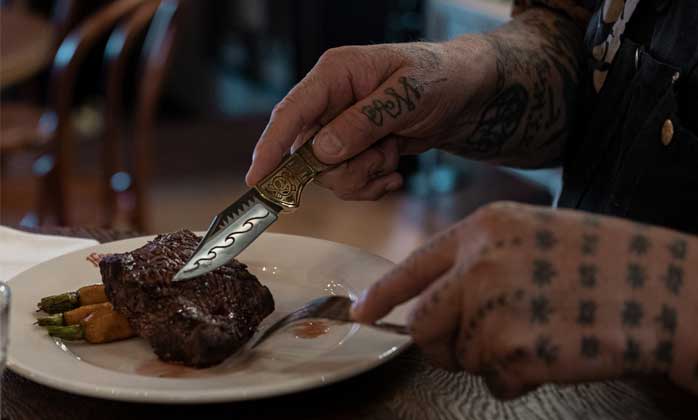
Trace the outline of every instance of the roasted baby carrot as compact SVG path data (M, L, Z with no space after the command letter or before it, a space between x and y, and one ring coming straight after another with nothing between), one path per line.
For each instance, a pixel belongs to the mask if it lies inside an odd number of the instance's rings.
M100 309L90 314L78 324L66 326L48 326L47 329L50 335L67 340L79 340L83 339L89 343L94 344L98 344L111 342L129 338L135 335L126 318L112 309Z

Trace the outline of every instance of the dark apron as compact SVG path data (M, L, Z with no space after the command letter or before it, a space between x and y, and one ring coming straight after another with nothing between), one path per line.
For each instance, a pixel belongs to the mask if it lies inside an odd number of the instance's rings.
M580 209L668 227L698 234L698 109L698 0L659 1L641 0L628 26L622 43L600 92L596 93L591 85L591 76L585 78L588 82L579 130L579 138L571 140L566 147L564 162L563 189L558 206ZM600 11L592 18L586 39L593 39ZM667 120L671 121L673 133L666 145L662 142L662 129L669 133Z

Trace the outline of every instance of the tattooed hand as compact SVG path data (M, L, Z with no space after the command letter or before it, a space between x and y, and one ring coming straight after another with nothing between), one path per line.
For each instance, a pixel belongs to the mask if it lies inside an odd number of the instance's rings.
M465 107L480 83L484 73L477 61L467 64L463 58L466 53L449 51L448 44L409 43L337 48L327 51L304 79L275 107L268 124L257 145L246 181L252 186L274 168L292 145L298 146L315 134L314 151L319 159L327 163L342 163L339 167L323 175L318 181L344 199L375 199L402 186L402 177L396 171L400 154L421 152L433 146L433 139L440 134L442 128L452 126L453 116ZM478 57L476 41L467 53L470 58Z
M695 337L698 295L698 260L692 253L698 252L698 239L668 230L641 225L618 219L565 210L556 211L523 205L501 203L488 206L434 238L368 289L353 310L354 319L370 323L384 316L395 306L419 295L408 323L416 344L439 366L450 369L461 369L483 376L493 393L502 398L512 398L546 382L567 383L607 379L629 374L663 374L698 394L698 341Z
M420 153L434 146L470 158L523 167L541 166L555 162L559 157L563 141L572 123L582 34L573 22L548 10L533 9L516 17L511 23L487 35L467 35L445 43L409 43L337 48L327 51L311 71L274 109L269 122L256 147L246 182L253 186L273 169L294 144L296 148L315 134L313 150L321 161L340 166L322 176L318 181L344 199L376 199L402 185L402 178L396 171L400 154Z

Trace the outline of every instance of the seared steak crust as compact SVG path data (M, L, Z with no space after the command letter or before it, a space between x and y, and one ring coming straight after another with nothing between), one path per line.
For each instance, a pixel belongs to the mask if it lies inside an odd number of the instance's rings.
M142 247L131 252L106 256L100 261L100 269L107 296L116 310L125 315L134 330L148 341L160 359L169 362L175 362L197 367L205 367L220 363L246 343L252 336L262 320L274 310L274 301L268 288L260 284L256 277L247 270L245 265L235 260L203 276L173 283L171 279L192 254L201 238L189 231L185 230L159 236Z

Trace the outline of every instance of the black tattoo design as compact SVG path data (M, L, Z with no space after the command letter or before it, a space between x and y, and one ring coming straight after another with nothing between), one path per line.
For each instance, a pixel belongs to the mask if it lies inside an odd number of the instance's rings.
M586 358L595 358L599 355L600 344L598 339L594 336L584 336L581 340L581 355Z
M517 289L514 293L514 298L517 300L522 300L525 295L525 291L522 289Z
M648 252L650 245L649 239L645 236L641 234L635 234L631 239L629 247L630 253L637 255L644 255Z
M526 111L529 99L528 92L523 85L517 83L510 86L501 91L484 109L471 135L465 139L453 144L447 145L447 149L476 159L487 159L499 155L504 144L514 136Z
M550 337L546 336L540 336L537 341L535 345L535 352L537 357L545 362L545 364L549 366L556 362L558 358L559 351L559 347L553 344L552 343Z
M404 77L400 77L398 81L402 89L400 93L394 88L390 87L385 89L383 93L389 97L382 99L374 99L371 105L362 106L362 113L368 117L371 122L377 126L382 126L384 121L384 114L394 119L400 116L403 112L403 110L412 111L416 109L416 104L421 98L420 88L414 80Z
M548 298L542 295L540 295L531 299L531 324L544 324L548 323L550 316L554 312L551 306Z
M639 326L644 314L641 304L636 301L626 301L623 308L622 313L622 319L623 325L633 327Z
M549 261L543 260L538 259L533 261L534 266L533 269L533 281L537 286L542 287L551 283L552 279L557 275L557 272Z
M673 335L675 333L677 325L677 314L675 309L665 304L664 304L659 315L655 319L660 325L663 329L669 332Z
M599 242L599 236L594 234L584 234L582 237L582 242L581 251L583 255L595 255L597 251Z
M626 347L623 356L624 361L629 364L633 364L638 362L640 358L640 343L631 337L628 337L626 341Z
M628 267L627 280L630 285L633 289L637 289L643 287L645 283L646 279L646 273L644 267L636 263L629 263Z
M682 239L676 239L669 244L668 249L673 258L681 260L685 259L687 252L687 242Z
M597 306L595 302L590 300L582 300L579 304L579 312L578 316L577 323L581 325L592 325L595 320L595 314Z
M514 246L520 246L522 243L522 241L520 237L514 237L511 241L511 245Z
M667 365L671 364L673 360L673 342L669 340L661 340L658 344L654 352L655 357L658 362Z
M592 264L581 264L578 269L580 278L580 283L582 287L589 288L595 288L597 281L597 267Z
M548 230L541 230L536 233L536 243L538 248L545 251L552 249L558 241L552 231Z
M577 65L579 61L579 35L568 20L556 18L550 26L541 19L531 16L524 19L525 23L538 30L550 42L541 44L542 56L535 52L531 54L529 59L534 63L531 67L535 74L533 86L533 93L538 105L544 104L544 108L532 109L523 140L523 145L528 146L532 139L538 139L537 151L557 142L563 137L565 132L575 126L575 114L574 110L577 87ZM551 85L550 80L554 75L550 68L554 68L561 82L561 86L557 87ZM561 92L561 98L557 98L557 92Z
M445 149L475 159L501 159L502 154L510 162L528 162L558 159L562 143L568 130L574 128L577 101L578 79L582 35L570 20L551 16L532 15L515 21L513 25L520 25L519 32L528 34L526 38L502 36L496 33L483 37L493 48L496 68L496 84L492 98L479 116L471 135L465 139L458 137L441 146ZM470 124L467 106L462 112L465 126Z
M533 65L537 77L533 77L531 93L532 99L526 121L525 129L522 141L522 145L528 149L535 138L541 131L550 129L555 123L559 121L561 110L553 106L548 105L554 105L555 95L549 82L552 74L552 67L548 61L542 60L536 60Z
M481 305L478 308L474 315L470 319L465 330L464 328L463 335L464 341L468 341L472 339L474 330L478 327L479 323L491 312L495 310L497 306L505 306L509 301L508 293L502 293L494 297L488 299ZM515 297L519 292L523 293L523 290L516 290Z
M664 281L666 286L669 291L675 295L678 295L683 284L683 268L674 264L669 264L666 274L664 276Z

